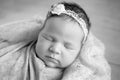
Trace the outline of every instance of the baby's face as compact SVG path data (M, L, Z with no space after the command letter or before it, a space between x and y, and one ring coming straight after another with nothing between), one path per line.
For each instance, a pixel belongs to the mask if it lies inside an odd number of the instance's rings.
M64 68L70 65L75 60L79 53L81 47L81 43L83 38L83 33L79 25L78 24L78 23L68 20L66 20L62 18L55 17L53 18L48 19L45 25L45 28L40 32L36 46L36 50L38 57L42 59L48 67L55 67Z

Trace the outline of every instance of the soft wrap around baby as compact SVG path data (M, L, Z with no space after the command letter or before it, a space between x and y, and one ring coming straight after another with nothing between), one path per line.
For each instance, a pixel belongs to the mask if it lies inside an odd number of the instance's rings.
M42 26L43 22L42 21L44 20L36 19L30 19L32 20L27 20L19 21L7 24L5 24L0 26L0 80L59 80L57 79L64 80L110 80L111 76L111 70L109 65L106 60L104 56L104 46L90 31L90 33L86 42L83 46L81 50L80 54L77 59L76 59L72 65L65 69L64 73L62 73L62 71L58 69L54 69L46 68L43 62L34 54L33 55L33 51L31 48L33 44L33 42L31 41L37 40L38 35Z

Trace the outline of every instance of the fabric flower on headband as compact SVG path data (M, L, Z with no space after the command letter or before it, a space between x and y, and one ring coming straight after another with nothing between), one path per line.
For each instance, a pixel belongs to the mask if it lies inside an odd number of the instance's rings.
M51 13L54 14L60 15L61 13L66 12L65 7L63 4L58 4L60 5L56 4L52 6L54 7L51 8Z
M72 17L73 18L80 24L82 29L85 36L83 42L83 44L86 40L88 33L87 25L86 24L84 20L78 16L78 14L73 11L69 10L65 10L65 8L64 4L54 4L51 8L50 12L52 13L50 14L57 14L58 15L65 14Z

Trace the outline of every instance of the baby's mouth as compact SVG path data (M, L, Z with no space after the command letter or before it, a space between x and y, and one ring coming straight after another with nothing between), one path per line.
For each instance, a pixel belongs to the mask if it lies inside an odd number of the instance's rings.
M48 59L47 60L56 64L59 64L59 61L56 59L50 56L44 56Z

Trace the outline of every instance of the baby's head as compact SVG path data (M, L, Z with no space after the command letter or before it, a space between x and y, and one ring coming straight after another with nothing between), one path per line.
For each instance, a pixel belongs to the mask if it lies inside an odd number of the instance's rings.
M79 6L74 3L70 3L62 2L63 3L59 3L52 6L50 11L48 13L46 20L45 20L43 28L39 34L37 43L36 44L36 49L35 47L38 57L42 59L48 67L59 68L63 68L67 67L72 64L79 54L81 47L85 41L87 37L90 28L90 24L89 19L84 10Z

